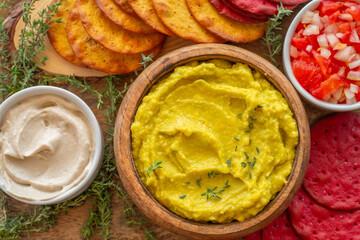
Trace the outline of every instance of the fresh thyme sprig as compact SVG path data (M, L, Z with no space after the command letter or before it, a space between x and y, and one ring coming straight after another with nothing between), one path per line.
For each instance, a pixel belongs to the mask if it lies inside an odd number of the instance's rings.
M158 162L155 160L154 159L154 164L149 166L146 170L147 174L149 177L149 178L151 177L150 174L153 170L154 171L159 168L162 168L162 166L160 166L162 163L162 161L158 161Z
M279 4L277 8L278 9L278 13L271 18L269 19L267 28L266 28L264 37L262 37L263 43L267 48L268 52L267 56L271 59L272 63L278 65L278 64L275 58L280 52L282 47L282 36L278 31L282 29L278 26L282 23L281 22L285 16L290 16L293 11L291 10L285 9L282 3Z
M224 192L224 189L223 189L216 191L217 187L216 185L213 189L212 189L208 187L206 192L202 193L201 196L206 196L208 201L209 199L213 198L216 198L221 199L221 197L216 194L220 194Z

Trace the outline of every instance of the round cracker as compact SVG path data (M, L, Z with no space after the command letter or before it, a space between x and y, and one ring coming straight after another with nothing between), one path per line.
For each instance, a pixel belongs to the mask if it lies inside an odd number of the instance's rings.
M129 0L115 0L115 1L120 7L124 12L132 16L137 17L137 15L133 9L132 8L128 1Z
M248 42L253 41L259 38L264 34L267 23L255 24L247 24L238 22L226 17L222 16L214 7L208 0L185 0L192 14L197 21L208 30L214 34L226 40L239 43L244 42Z
M270 1L278 3L282 3L286 5L296 5L301 4L310 0L270 0Z
M242 23L259 23L267 21L265 20L261 20L244 16L235 12L221 1L222 0L209 0L209 1L221 15Z
M311 149L308 169L303 184L308 193L318 202L329 208L334 209L345 210L360 209L360 141L360 115L355 113L341 113L325 118L317 122L311 129Z
M200 24L199 24L191 14L186 4L186 0L169 0L165 1L161 0L152 0L153 6L157 14L166 27L175 34L182 38L196 42L202 43L206 43L223 42L224 40L214 35L207 30Z
M277 8L278 4L274 2L267 0L250 0L252 1L246 0L221 0L224 2L230 4L235 12L244 13L248 12L251 14L259 15L260 16L267 15L272 16L278 13ZM295 5L282 5L285 6L283 7L291 10L297 6Z
M141 54L121 54L107 49L97 43L88 35L81 22L78 11L75 6L71 11L68 19L67 26L67 33L70 44L76 54L83 62L87 66L98 70L112 74L126 73L131 72L141 67L139 63L143 60ZM160 52L162 45L162 44L153 49L145 53L146 56L152 54L155 56Z
M158 31L164 34L169 35L174 35L170 30L166 28L166 26L162 23L160 19L155 12L151 0L130 0L128 1L132 8L141 19Z
M53 20L61 19L62 21L59 23L53 22L49 22L49 29L47 33L50 42L57 53L66 60L71 63L78 66L85 67L79 58L77 58L68 41L66 31L66 24L70 11L75 4L76 0L62 0L62 4L58 8L58 12L54 14Z
M316 202L305 192L303 188L300 189L288 208L290 213L291 222L295 230L302 239L317 240L358 240L360 235L360 227L358 226L360 221L360 210L354 211L337 211L328 209L320 205Z
M96 4L94 0L77 0L77 6L81 20L85 29L92 39L104 46L104 47L116 52L126 54L134 54L144 52L156 47L164 40L165 36L159 33L149 34L139 34L128 31L122 28L104 16Z
M156 33L157 31L137 17L132 16L126 13L122 10L118 4L116 4L114 0L95 0L96 3L103 13L113 22L117 24L127 30L133 32L143 34L147 34Z

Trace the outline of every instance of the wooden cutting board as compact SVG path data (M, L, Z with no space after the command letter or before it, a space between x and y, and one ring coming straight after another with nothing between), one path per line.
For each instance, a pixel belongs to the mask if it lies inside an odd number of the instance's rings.
M24 236L24 239L31 239L35 240L46 239L81 239L81 229L88 217L88 212L91 207L91 198L84 205L70 211L66 214L58 215L57 222L48 232L33 233L29 236ZM113 216L111 229L113 233L113 239L125 239L129 240L144 239L142 230L130 228L126 223L126 219L121 213L123 209L123 202L113 193L112 202L112 210ZM97 100L89 94L85 93L81 93L75 89L65 85L60 86L76 93L92 108L104 131L107 127L104 123L104 110L100 110L96 108ZM14 6L9 13L4 11L0 11L0 17L7 17L5 24L8 29L14 33L15 29L15 25L21 13L21 5L15 5L20 0L12 0L11 3ZM191 45L195 43L176 37L168 37L166 41L163 49L160 54L161 56L171 51L181 47ZM155 236L159 239L166 239L179 240L184 238L162 229L154 224L150 222L145 225L154 231ZM260 40L254 42L245 44L235 44L238 46L249 50L267 59L266 54L267 50ZM9 205L11 212L18 213L30 213L34 208L30 205L21 203L13 199L9 198ZM330 113L315 108L304 102L310 124L314 123L318 119ZM286 30L294 17L303 5L300 5L295 9L293 14L285 19L281 26L283 28L282 35L285 36ZM100 90L105 90L105 84L100 78L91 78L87 81L90 85ZM129 81L134 75L129 74L122 77L125 81ZM95 232L93 239L100 239ZM281 58L279 55L276 60L281 63ZM143 216L141 212L137 211L139 216ZM282 71L282 67L280 63L280 68Z

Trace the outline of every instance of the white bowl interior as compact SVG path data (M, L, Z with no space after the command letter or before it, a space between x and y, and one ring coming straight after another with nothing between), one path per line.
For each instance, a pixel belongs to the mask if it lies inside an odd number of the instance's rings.
M104 150L103 135L99 124L95 116L87 104L80 98L74 94L64 89L50 86L34 86L36 87L31 87L18 92L6 99L0 106L0 124L4 116L8 110L21 101L27 98L40 95L47 95L47 94L59 96L73 103L81 109L87 118L91 127L92 127L95 141L95 148L89 171L85 178L81 180L81 182L69 190L58 196L52 199L41 201L32 201L19 198L11 194L7 189L5 182L0 175L0 188L6 193L12 197L22 202L35 205L46 205L60 203L75 197L88 188L97 175L101 167Z
M301 86L295 77L292 70L290 58L290 50L291 40L294 34L296 29L302 18L305 12L309 10L313 10L317 8L322 0L313 0L304 7L296 16L289 27L284 41L283 52L283 64L285 73L288 78L296 89L305 100L310 103L319 108L324 110L340 112L345 111L351 111L360 109L360 102L355 103L350 105L344 104L335 104L326 102L318 99L314 97L307 91ZM354 1L360 3L360 0L356 0Z

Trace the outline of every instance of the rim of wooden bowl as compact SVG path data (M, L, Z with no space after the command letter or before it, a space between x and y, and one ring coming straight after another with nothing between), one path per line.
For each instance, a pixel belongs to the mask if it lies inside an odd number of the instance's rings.
M310 131L307 116L301 101L295 90L287 78L273 65L258 55L238 47L224 44L200 44L179 49L169 53L157 60L144 70L132 84L121 104L117 117L115 125L114 148L117 167L123 185L130 197L148 218L158 225L168 230L187 237L198 239L231 239L245 236L261 229L274 220L286 209L301 186L307 168L310 148ZM243 222L233 222L226 224L202 223L182 218L161 205L151 194L143 184L134 165L131 150L131 133L130 128L139 105L155 82L178 66L194 60L206 60L208 59L224 59L234 62L241 62L262 73L283 95L287 100L293 112L298 126L299 140L293 165L293 169L289 177L288 182L272 201L259 213L250 219Z

